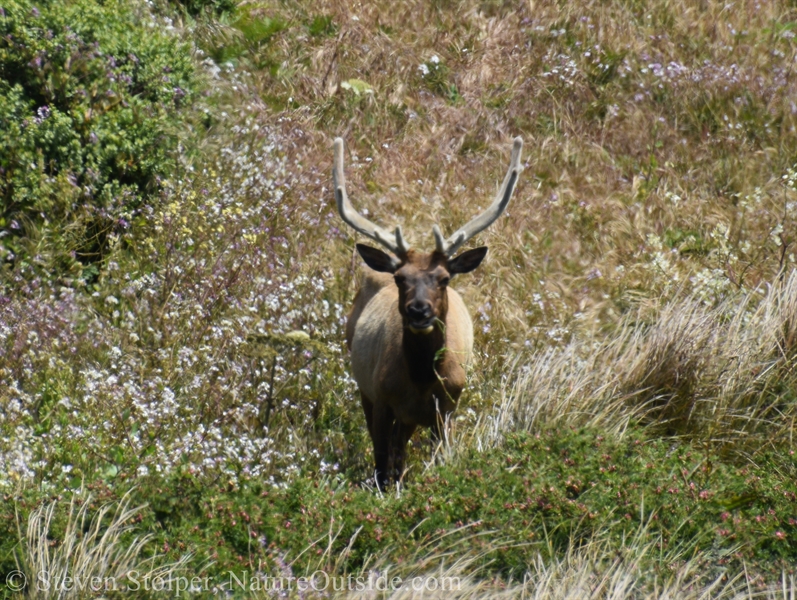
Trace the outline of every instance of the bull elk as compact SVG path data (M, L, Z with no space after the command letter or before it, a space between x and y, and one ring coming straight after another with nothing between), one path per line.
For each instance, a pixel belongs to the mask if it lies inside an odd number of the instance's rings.
M466 368L471 359L473 340L473 323L461 296L448 285L452 276L475 270L487 254L487 247L475 248L453 256L467 241L497 220L509 202L520 172L521 137L514 140L509 168L497 197L487 209L445 240L438 225L432 226L436 249L429 254L409 248L400 226L391 232L375 224L353 209L346 192L343 163L343 139L335 139L333 177L335 198L341 218L356 231L385 247L392 255L364 244L356 244L357 251L370 269L364 276L347 321L346 340L351 356L352 372L361 392L361 400L374 450L376 484L382 490L390 476L399 481L403 473L407 443L417 426L429 427L435 440L444 440L446 419L454 409L465 384Z

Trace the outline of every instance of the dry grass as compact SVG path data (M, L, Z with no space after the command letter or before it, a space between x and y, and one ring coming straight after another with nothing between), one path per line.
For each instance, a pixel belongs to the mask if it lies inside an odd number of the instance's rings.
M290 142L287 152L305 174L290 200L313 206L330 226L337 227L330 188L331 139L339 134L347 139L347 175L353 201L383 223L401 222L412 243L429 248L433 221L449 232L479 210L500 182L513 135L526 138L525 168L508 215L481 237L491 248L490 259L480 272L459 282L482 330L479 346L491 357L550 343L550 332L613 327L622 314L638 303L671 296L686 282L714 301L728 288L754 289L793 261L786 246L792 241L793 191L781 182L797 151L792 99L797 91L791 69L796 45L779 24L792 22L795 10L785 3L745 2L731 10L694 1L658 1L645 3L541 2L507 4L472 1L351 4L335 1L284 6L269 2L241 5L254 18L282 18L288 28L245 56L279 66L245 76L248 100L263 107L259 120L278 128ZM316 258L296 249L309 270L334 272L349 267L350 255L340 253L340 242L329 243L324 227L306 231L302 241L325 248ZM330 17L335 34L314 37L302 27L318 14ZM355 78L369 83L374 93L356 94L340 84ZM422 64L434 71L424 76Z
M484 443L495 443L508 431L538 431L544 427L596 426L621 434L630 423L649 423L672 435L689 435L723 447L760 448L774 439L794 443L795 405L788 391L794 384L795 335L793 326L797 317L797 273L793 273L763 294L756 292L732 297L712 307L694 297L674 301L651 314L650 308L634 311L622 320L615 335L586 341L575 340L562 347L517 355L495 412L484 416L472 435Z
M792 576L783 576L779 584L769 587L755 586L745 573L732 574L709 570L706 557L687 548L677 548L662 552L660 541L643 527L637 534L618 545L596 537L589 540L574 541L564 553L551 554L557 558L545 559L539 554L518 580L503 581L484 577L483 572L491 553L501 549L501 542L497 538L488 549L476 555L468 549L474 536L467 536L452 544L444 536L433 539L421 546L413 559L402 565L393 565L378 559L352 574L339 567L345 562L345 554L335 557L324 551L314 572L307 571L307 592L298 596L313 598L382 598L396 600L415 598L451 598L464 599L511 598L545 600L624 600L628 599L743 600L758 598L793 600L797 594L797 584ZM270 589L261 591L251 597L273 597L276 583L272 580ZM651 571L651 564L658 566L658 574Z
M82 598L100 595L129 595L131 588L141 597L152 595L153 581L167 590L179 572L185 568L190 556L185 556L176 563L165 563L147 548L153 535L133 536L134 525L145 506L129 507L129 492L115 505L105 505L90 516L91 496L80 499L81 494L73 493L67 513L67 521L62 530L54 521L59 501L43 504L30 514L24 534L20 531L20 538L25 540L19 566L27 581L26 598L38 600Z
M21 566L29 584L25 598L144 597L192 597L197 593L224 593L233 597L261 598L284 597L319 598L388 598L395 600L415 598L455 598L459 599L530 598L541 600L609 599L614 600L658 598L736 600L759 598L793 600L797 591L794 578L784 575L780 585L765 588L743 573L731 574L712 570L710 560L687 545L663 551L661 542L644 527L620 544L599 538L573 540L565 553L547 552L548 560L539 555L517 581L483 577L492 553L504 548L500 534L490 532L461 536L469 527L458 528L419 544L414 556L397 566L375 555L354 573L346 569L349 553L360 531L356 531L342 553L331 550L343 528L331 529L294 559L294 563L304 554L319 556L304 574L305 586L301 592L291 564L284 564L284 580L279 573L258 581L243 578L244 588L229 576L209 579L196 578L200 586L194 591L176 587L179 580L184 585L193 575L181 575L187 564L188 556L176 563L164 564L157 555L143 556L150 536L130 539L131 525L143 507L130 508L126 496L115 507L104 505L89 519L90 496L82 501L74 494L62 535L53 535L57 501L41 506L29 517L24 557ZM472 552L476 536L493 538L485 551ZM651 572L651 565L658 565L657 573Z
M705 567L700 556L658 557L662 564L669 564L669 576L661 578L653 576L640 564L645 556L657 553L656 542L632 540L619 552L610 550L598 541L594 541L581 548L571 548L563 557L549 563L539 560L531 565L524 585L511 590L510 597L543 600L600 600L642 599L719 600L736 600L760 598L792 600L797 592L794 578L784 577L781 586L767 589L752 589L742 573L735 576L723 574L707 581L703 571Z

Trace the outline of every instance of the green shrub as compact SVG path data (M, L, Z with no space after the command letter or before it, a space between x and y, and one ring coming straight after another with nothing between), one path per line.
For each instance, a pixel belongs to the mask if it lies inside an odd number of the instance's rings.
M43 240L63 265L96 263L102 257L111 234L124 234L139 210L157 196L160 181L173 171L183 111L196 94L198 83L188 48L137 4L119 1L74 0L33 3L28 0L13 0L4 4L0 18L0 251L7 262L26 257L35 243L41 253Z
M233 12L237 4L236 0L172 0L177 4L183 7L187 13L193 16L197 16L201 14L209 11L217 15Z

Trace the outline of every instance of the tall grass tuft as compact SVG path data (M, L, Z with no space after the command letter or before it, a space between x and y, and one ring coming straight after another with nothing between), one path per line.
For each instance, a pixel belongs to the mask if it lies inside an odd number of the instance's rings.
M657 599L708 600L745 600L755 598L793 600L797 592L797 583L792 576L782 574L779 584L765 588L751 587L744 573L730 574L723 570L707 570L707 556L688 543L664 550L661 539L643 527L618 545L598 535L586 540L573 539L564 553L538 553L525 572L507 580L485 578L485 568L490 564L490 554L508 548L497 536L484 551L474 552L468 548L481 534L470 535L451 543L443 536L436 537L420 547L413 559L397 566L379 558L352 574L339 567L345 563L346 548L338 559L325 552L318 566L327 577L313 579L319 572L307 573L308 593L299 596L310 598L381 598L395 600L418 598L454 598L458 599L517 598L539 600L652 600ZM252 597L273 597L277 592L273 589L264 589Z
M543 427L599 425L619 434L633 421L661 428L668 434L693 436L721 444L752 442L761 446L777 434L791 440L794 428L797 381L794 371L797 313L797 274L793 273L766 290L733 296L711 307L693 295L673 301L649 317L650 309L642 307L622 319L614 334L599 339L575 339L563 346L515 356L510 375L494 411L482 420L474 435L496 442L506 431L533 431Z
M134 525L144 506L130 507L130 491L115 504L106 504L91 516L92 496L86 496L81 502L79 493L72 496L66 516L66 523L61 534L58 524L58 500L44 504L29 515L26 533L20 532L20 538L25 540L17 568L25 574L27 582L27 598L38 600L82 598L99 594L135 590L139 597L146 596L148 591L152 591L152 581L168 589L175 576L185 567L190 556L186 555L176 562L159 564L159 556L147 549L153 535L135 536Z

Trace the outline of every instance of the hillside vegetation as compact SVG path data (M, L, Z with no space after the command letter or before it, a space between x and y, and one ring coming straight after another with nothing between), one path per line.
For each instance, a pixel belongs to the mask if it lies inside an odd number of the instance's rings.
M0 9L0 590L7 598L84 598L100 591L59 587L66 577L99 578L106 597L286 597L791 598L797 591L797 442L797 276L794 272L797 210L797 8L788 2L446 0L393 2L191 0L183 3L81 0L12 0ZM353 204L383 226L401 225L411 245L431 250L434 222L448 235L487 205L501 182L514 136L524 137L524 170L506 215L471 242L491 248L482 267L453 281L474 316L477 357L446 447L433 448L425 432L412 439L406 484L383 495L373 489L371 447L343 341L346 314L364 267L353 249L357 236L339 220L331 190L332 139L345 137L347 188ZM314 575L373 583L305 590L274 590L274 580ZM400 589L377 589L373 581L391 576L406 582Z

